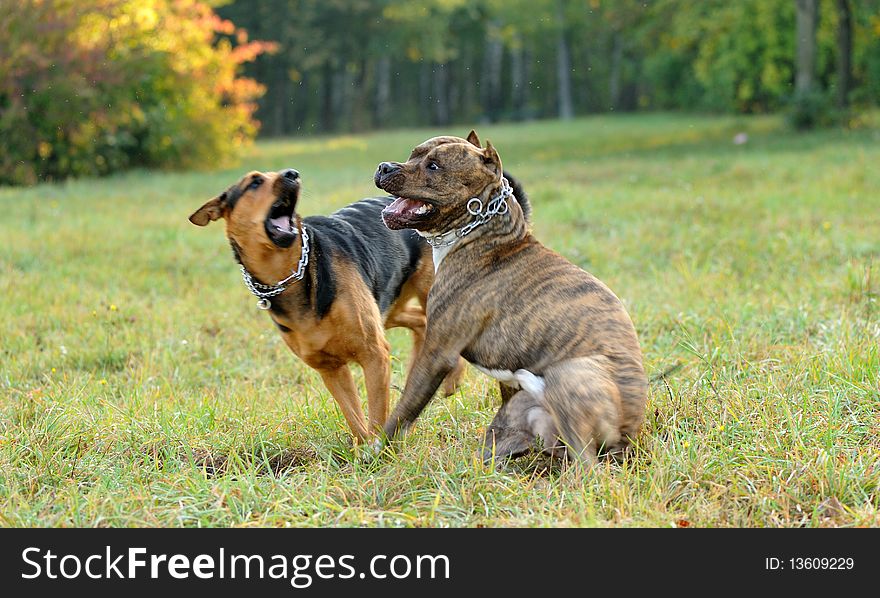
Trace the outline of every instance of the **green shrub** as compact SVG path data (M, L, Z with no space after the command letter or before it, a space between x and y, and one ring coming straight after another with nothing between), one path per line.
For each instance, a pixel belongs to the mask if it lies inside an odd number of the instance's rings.
M26 0L4 4L6 32L0 36L0 135L4 142L0 161L0 184L27 184L76 176L105 174L134 166L182 168L216 164L229 158L257 133L253 102L265 91L255 81L238 76L242 63L271 48L268 44L247 41L246 33L216 16L209 6L195 0L88 0ZM239 44L234 48L230 36Z

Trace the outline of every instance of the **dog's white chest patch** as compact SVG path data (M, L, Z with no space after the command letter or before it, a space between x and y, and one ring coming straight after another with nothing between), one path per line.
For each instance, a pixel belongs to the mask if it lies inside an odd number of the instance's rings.
M435 271L436 274L440 264L453 247L457 239L452 238L452 242L442 242L438 245L432 244L432 254ZM432 237L422 231L416 230L416 233L424 238L444 239L450 236L449 233L444 234L437 237Z
M440 264L445 257L451 250L453 246L451 245L447 245L439 247L433 247L432 251L433 253L433 260L436 274Z
M515 372L508 370L501 370L484 368L480 366L471 364L477 369L487 375L494 378L507 385L516 388L521 388L538 398L543 398L545 387L545 382L543 377L536 375L529 371L524 369L520 369Z

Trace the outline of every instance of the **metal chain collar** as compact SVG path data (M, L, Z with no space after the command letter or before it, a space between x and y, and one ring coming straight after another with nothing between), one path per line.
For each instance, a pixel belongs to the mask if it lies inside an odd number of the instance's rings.
M291 272L288 277L272 285L266 285L259 282L251 275L242 264L241 269L243 279L246 285L253 295L259 298L257 305L258 309L267 310L271 307L270 298L278 295L286 290L291 283L301 280L304 277L306 268L308 264L310 247L309 244L309 236L304 223L301 227L302 243L301 256L296 270Z
M501 191L487 202L485 209L482 200L476 197L471 198L467 204L467 212L475 217L471 222L461 228L434 236L425 236L426 243L435 248L446 247L451 245L491 219L495 215L504 215L510 210L506 200L513 195L513 191L506 178L501 177Z

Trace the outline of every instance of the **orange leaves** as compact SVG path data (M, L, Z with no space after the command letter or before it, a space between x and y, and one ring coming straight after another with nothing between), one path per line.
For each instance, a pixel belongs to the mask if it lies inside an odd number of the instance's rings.
M74 3L64 0L23 0L7 18L15 35L0 38L0 69L7 74L0 82L0 96L14 99L0 127L0 138L13 139L0 161L0 183L26 184L75 176L103 174L135 166L188 168L229 158L240 144L255 136L258 124L253 118L254 103L266 90L260 83L240 76L241 65L277 48L273 43L249 40L246 31L217 16L208 4L194 0L84 0Z
M274 42L255 41L236 46L230 51L230 57L236 64L240 64L253 61L258 56L265 53L275 53L278 49L278 44Z

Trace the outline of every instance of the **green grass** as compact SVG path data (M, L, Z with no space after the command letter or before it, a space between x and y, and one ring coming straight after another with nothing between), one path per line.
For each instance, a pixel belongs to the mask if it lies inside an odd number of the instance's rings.
M433 401L396 455L370 464L355 458L343 419L316 374L290 354L241 282L220 225L200 229L186 222L188 214L248 169L298 168L304 175L303 214L325 213L376 191L370 177L379 160L405 158L412 146L438 131L424 130L258 143L234 170L196 173L135 172L110 178L0 191L0 524L14 526L671 526L880 526L880 305L880 129L789 133L778 120L647 115L485 127L478 132L497 146L507 167L522 179L533 201L536 234L545 243L604 280L623 298L638 329L649 373L681 361L685 367L650 392L645 429L634 455L622 464L602 462L583 480L568 471L541 473L524 461L494 469L475 460L480 434L498 405L494 383L472 369L458 395ZM391 331L394 360L392 401L399 395L411 341L405 331ZM199 462L207 454L227 457L224 470L211 476ZM737 147L730 139L739 131L749 132L749 143Z

